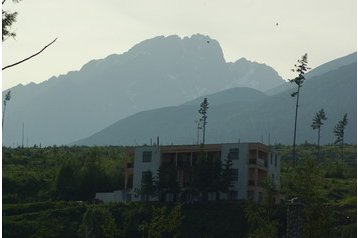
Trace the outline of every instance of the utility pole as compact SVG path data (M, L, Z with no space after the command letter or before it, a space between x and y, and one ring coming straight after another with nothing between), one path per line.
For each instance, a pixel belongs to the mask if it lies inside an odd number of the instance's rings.
M24 124L23 122L22 131L22 148L24 148Z
M196 144L199 144L199 135L200 125L200 121L196 120L195 119L195 123L197 124L197 139Z

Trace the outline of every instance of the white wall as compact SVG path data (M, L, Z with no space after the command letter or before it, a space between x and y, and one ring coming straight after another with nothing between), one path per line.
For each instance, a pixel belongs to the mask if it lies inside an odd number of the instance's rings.
M137 201L141 200L140 199L140 195L136 196L136 191L139 191L141 187L142 176L142 172L147 171L151 171L153 176L156 176L158 170L160 165L160 148L156 146L143 146L141 147L136 147L135 150L134 166L133 171L133 190L132 200ZM143 152L145 152L146 151L151 151L152 153L152 158L151 162L143 162Z

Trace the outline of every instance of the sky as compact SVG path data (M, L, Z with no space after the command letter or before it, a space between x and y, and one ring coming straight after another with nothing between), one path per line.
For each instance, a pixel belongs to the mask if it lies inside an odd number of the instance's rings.
M12 28L17 34L15 39L10 38L2 43L2 62L3 66L16 62L36 52L57 37L57 41L38 56L20 65L4 70L2 74L3 91L20 83L25 85L31 82L39 83L55 76L79 69L90 60L104 58L111 54L122 54L141 41L161 35L167 36L175 34L184 37L199 33L210 37L220 42L226 62L234 62L241 57L271 66L285 79L293 78L292 67L303 54L308 53L309 66L313 68L331 60L355 52L357 48L357 0L302 0L298 1L286 0L143 0L23 0L18 3L8 0L3 6L4 10L18 11L17 21Z

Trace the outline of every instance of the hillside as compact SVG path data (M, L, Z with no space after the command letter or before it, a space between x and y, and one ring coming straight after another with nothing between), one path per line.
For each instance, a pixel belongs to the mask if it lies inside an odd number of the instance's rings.
M142 111L169 106L175 106L204 95L235 87L251 87L263 91L279 85L284 82L274 69L266 65L249 61L243 58L234 63L226 63L219 42L207 36L197 34L190 37L181 38L175 35L166 37L160 36L141 42L123 54L114 54L102 59L90 61L79 70L55 77L39 84L32 83L25 86L21 85L11 88L12 98L7 107L6 112L3 139L3 144L13 146L21 144L23 122L25 126L25 139L29 145L38 144L46 145L65 144L88 136L108 126L121 119Z
M277 95L269 96L262 94L260 99L245 101L243 97L239 103L237 95L252 95L252 89L238 88L234 94L232 89L208 96L209 106L206 143L220 143L238 141L262 141L267 143L270 136L270 143L279 143L288 144L292 143L292 137L294 119L295 99L290 96L294 89L287 90ZM301 143L308 141L314 143L316 139L316 133L310 126L315 113L323 107L328 118L321 130L321 143L334 143L333 129L337 122L342 118L344 113L348 113L349 122L345 132L345 142L350 143L356 143L357 106L356 105L357 87L356 62L311 78L306 80L301 91L298 124L297 142ZM194 121L199 118L198 111L201 99L198 99L180 106L163 108L141 112L121 120L88 138L75 142L75 144L92 145L119 145L144 144L159 136L162 144L190 144L196 142L196 125Z

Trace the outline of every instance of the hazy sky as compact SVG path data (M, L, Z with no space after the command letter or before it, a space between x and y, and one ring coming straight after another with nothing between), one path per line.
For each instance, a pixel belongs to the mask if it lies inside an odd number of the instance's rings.
M9 39L2 43L3 51L3 66L33 54L58 36L57 42L37 57L21 65L3 71L3 90L21 83L40 82L67 72L80 69L89 60L103 58L112 53L122 54L136 44L146 39L161 35L169 35L176 34L182 37L200 33L219 41L223 50L226 61L231 63L242 57L272 66L284 78L292 77L290 70L295 63L304 53L308 53L309 65L313 67L356 51L357 35L357 11L356 0L302 0L298 1L284 0L137 0L24 0L16 4L9 0L4 5L4 9L13 9L19 12L17 22L13 27L17 35L16 39Z

